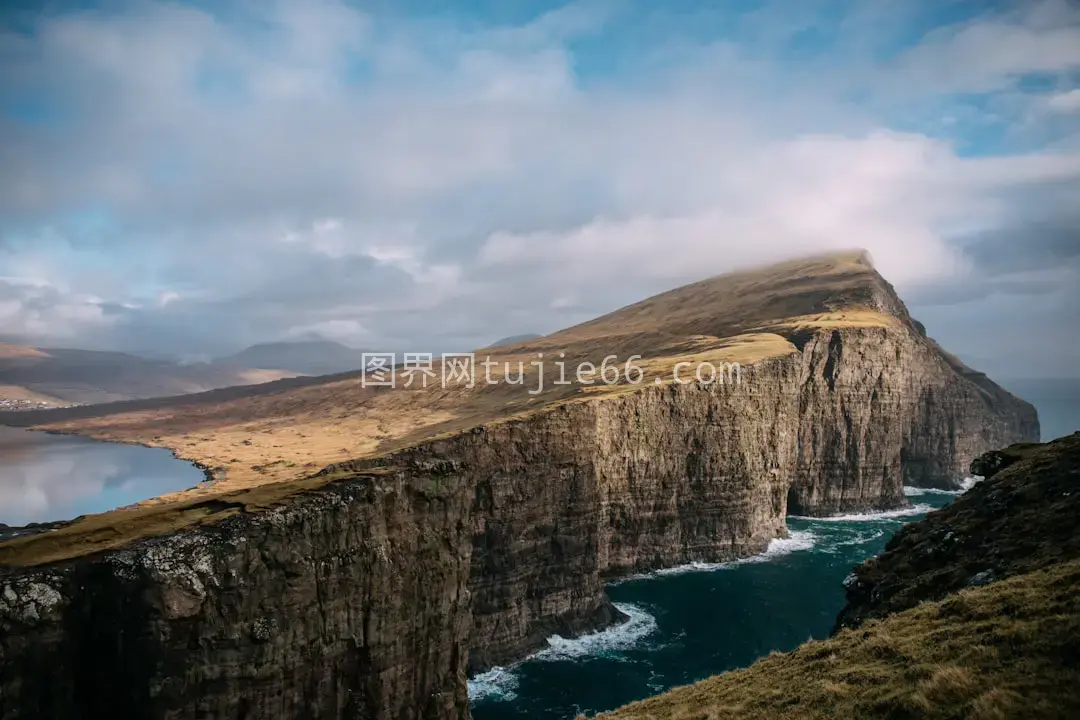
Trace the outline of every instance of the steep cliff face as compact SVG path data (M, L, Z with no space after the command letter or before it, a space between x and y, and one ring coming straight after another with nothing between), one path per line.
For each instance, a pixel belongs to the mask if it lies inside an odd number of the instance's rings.
M473 597L469 672L513 661L543 646L551 634L569 636L609 624L618 615L603 593L605 578L698 561L718 562L759 553L784 533L787 513L823 514L893 508L905 504L904 483L955 484L972 457L1003 437L1030 437L1035 412L1019 400L996 406L983 401L979 388L956 376L932 343L900 326L820 330L803 339L803 350L744 368L739 384L667 384L607 398L569 403L521 420L497 423L397 453L381 461L421 469L445 463L451 478L471 491L473 539L470 587ZM915 444L951 429L974 437L934 446L932 475L926 463L908 468ZM360 461L333 467L358 472L371 464ZM948 391L954 399L947 403L933 400Z
M898 328L851 328L816 334L803 350L804 381L799 389L799 463L789 499L790 513L810 515L866 510L904 503L902 486L957 488L973 458L991 448L1018 441L1038 439L1039 429L1036 410L983 378L981 385L959 369L967 370L920 333L905 326Z
M845 266L831 277L828 293L785 266L781 293L764 292L755 278L739 278L739 292L757 292L770 310L738 327L734 315L719 325L697 304L678 337L655 340L658 357L688 338L696 349L704 331L724 349L726 332L764 336L780 350L743 367L739 384L650 383L579 394L514 418L479 419L471 428L380 455L331 465L323 473L336 481L280 501L285 505L269 511L229 511L228 494L219 495L221 520L97 555L0 572L0 718L90 716L109 697L115 714L133 717L281 717L444 718L468 716L464 674L522 658L553 633L572 635L619 620L603 589L609 577L695 561L721 561L759 553L785 532L785 515L862 511L904 505L903 484L949 485L959 479L974 455L1009 442L1038 438L1034 410L951 359L924 335L880 276ZM612 327L643 327L687 299L670 293L632 307L627 316L568 330L559 343L590 347ZM690 299L734 296L706 284L691 287ZM0 555L34 565L32 552L8 553ZM617 340L632 350L641 337L632 334ZM222 416L228 409L215 407L203 417Z
M366 478L334 485L275 511L241 516L93 558L0 574L0 718L14 718L441 718L466 718L465 671L469 617L467 584L470 532L465 494L400 476Z

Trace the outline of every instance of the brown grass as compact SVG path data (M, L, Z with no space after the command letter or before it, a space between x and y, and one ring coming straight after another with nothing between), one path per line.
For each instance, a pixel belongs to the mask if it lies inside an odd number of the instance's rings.
M29 346L4 342L0 342L0 360L18 359L27 358L41 358L48 357L48 354L36 348Z
M1080 717L1080 666L1080 592L1080 561L1075 561L960 593L938 603L929 603L853 630L847 630L826 641L808 643L789 653L770 655L746 669L729 672L599 716L605 720L697 720L701 718L981 718L1053 718Z

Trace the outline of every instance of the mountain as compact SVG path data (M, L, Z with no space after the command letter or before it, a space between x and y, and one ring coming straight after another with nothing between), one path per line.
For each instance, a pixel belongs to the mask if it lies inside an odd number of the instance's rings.
M6 643L0 666L0 691L15 717L61 716L98 710L134 717L150 712L221 717L468 717L466 674L515 661L543 646L551 635L572 636L624 620L604 591L609 578L695 562L723 562L760 553L786 531L786 514L821 515L906 507L904 485L956 488L973 458L990 449L1039 437L1036 410L938 347L863 252L800 259L703 280L550 335L478 353L483 364L471 384L437 362L432 382L383 386L356 372L325 378L301 378L189 397L27 413L7 422L170 448L224 479L162 501L79 519L55 530L0 543L0 584L19 589L0 617ZM102 649L92 670L40 664L71 643ZM28 625L25 597L34 596L34 622ZM63 694L59 687L92 688L94 692ZM155 658L136 667L121 658Z
M255 384L291 376L295 373L204 363L184 364L163 360L153 360L125 353L68 349L46 349L0 342L0 402L27 406L107 403L113 401L194 393L223 387Z
M492 348L522 343L542 337L541 335L528 333L526 334L515 335L502 338L488 345Z
M288 371L295 374L316 375L325 375L359 369L362 365L361 351L346 346L338 342L326 340L311 340L312 341L277 342L258 344L249 347L235 354L217 359L216 363L245 367L255 367Z

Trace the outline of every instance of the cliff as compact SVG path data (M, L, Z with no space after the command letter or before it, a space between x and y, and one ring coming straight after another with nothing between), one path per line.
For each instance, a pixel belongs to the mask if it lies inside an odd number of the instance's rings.
M1080 716L1080 593L1080 539L1074 529L1080 513L1080 432L1044 445L1028 443L986 453L972 462L972 471L987 478L952 503L899 530L884 553L858 567L845 584L848 598L832 639L806 643L790 653L775 653L745 669L729 672L598 716L606 720L679 720L753 717L798 718L877 717L1066 718Z
M363 387L358 379L90 417L80 414L37 416L48 428L166 446L224 474L224 481L147 507L91 517L50 532L0 543L0 718L25 718L80 708L90 687L123 688L130 717L465 717L464 674L524 657L555 631L568 636L618 620L604 593L604 580L627 572L758 554L783 533L787 513L822 514L894 507L904 504L903 484L951 485L962 476L973 456L1016 440L1037 439L1035 411L945 355L908 315L898 297L862 255L812 259L720 277L649 299L581 326L500 349L507 362L537 355L565 357L570 367L585 359L639 355L646 382L556 386L550 369L533 371L526 387L548 371L544 392L532 396L508 383L391 391ZM740 368L728 382L674 381L678 363L738 363ZM110 646L101 658L114 661L120 648L139 663L86 661L97 643ZM120 646L87 636L86 627L113 636L123 630Z
M467 716L465 669L469 621L467 585L470 535L463 495L414 477L376 473L331 485L267 512L229 515L215 523L148 540L86 560L53 563L30 572L0 570L0 718L298 718L365 717L419 718ZM215 509L226 516L227 501Z
M856 568L846 583L846 604L838 619L838 627L856 627L868 619L881 617L930 600L937 600L966 587L982 585L1011 576L1037 570L1067 559L1080 559L1080 535L1076 531L1076 519L1080 517L1080 432L1045 444L1023 444L985 454L973 461L971 471L988 478L941 510L916 523L905 526L889 542L884 553Z

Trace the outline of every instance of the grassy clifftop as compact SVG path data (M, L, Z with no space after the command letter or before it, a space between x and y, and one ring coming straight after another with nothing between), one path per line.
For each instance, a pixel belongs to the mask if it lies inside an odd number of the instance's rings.
M600 716L606 720L695 720L722 718L994 718L1080 718L1080 536L1075 525L1080 516L1080 432L1047 444L1026 444L983 456L972 466L993 475L952 504L899 531L884 554L863 564L849 581L849 604L841 615L839 632L826 641L810 642L789 653L775 653L748 668L720 675Z

